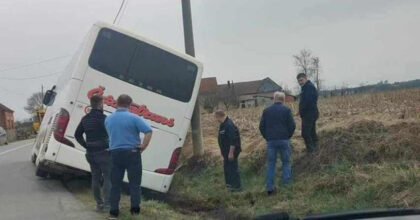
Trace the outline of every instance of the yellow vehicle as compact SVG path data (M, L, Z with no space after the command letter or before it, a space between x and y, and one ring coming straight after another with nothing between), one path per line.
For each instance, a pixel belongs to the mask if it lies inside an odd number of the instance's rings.
M35 112L33 124L33 128L36 134L37 133L38 133L42 120L45 114L45 109L41 108L42 109L37 109Z

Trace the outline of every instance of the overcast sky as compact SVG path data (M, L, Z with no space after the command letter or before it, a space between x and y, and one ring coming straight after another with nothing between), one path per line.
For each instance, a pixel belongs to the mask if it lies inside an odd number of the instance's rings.
M270 77L281 85L286 84L290 89L296 86L295 78L296 71L292 56L304 48L308 49L321 60L322 76L327 86L340 86L344 83L351 86L383 80L402 81L420 78L420 0L258 0L191 0L197 58L204 63L204 77L216 76L220 84L228 80L239 81L260 79ZM23 108L29 95L41 89L41 84L48 88L54 84L58 76L57 72L62 71L69 60L68 55L73 54L92 24L97 21L112 22L120 5L121 0L0 0L0 78L0 102L15 110L17 119L28 117ZM129 0L126 9L122 15L119 25L184 52L181 6L181 0ZM28 80L7 80L3 78L35 77L49 75L43 78ZM63 57L36 65L30 65L23 68L19 67L58 57Z

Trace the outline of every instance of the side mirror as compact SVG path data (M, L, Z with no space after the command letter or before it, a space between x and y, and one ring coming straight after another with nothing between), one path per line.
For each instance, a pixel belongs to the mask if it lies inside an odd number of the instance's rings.
M55 87L55 85L51 90L47 90L44 96L43 100L43 104L47 106L51 106L54 103L55 97L57 93L54 91Z

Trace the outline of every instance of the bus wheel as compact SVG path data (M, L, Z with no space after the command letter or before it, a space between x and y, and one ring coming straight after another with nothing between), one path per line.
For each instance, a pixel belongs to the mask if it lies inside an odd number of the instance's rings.
M36 161L36 156L34 153L31 158L31 161L34 165Z
M42 169L38 166L36 168L35 175L42 178L47 178L48 174L48 172Z
M54 173L49 173L49 177L52 179L61 179L62 175Z

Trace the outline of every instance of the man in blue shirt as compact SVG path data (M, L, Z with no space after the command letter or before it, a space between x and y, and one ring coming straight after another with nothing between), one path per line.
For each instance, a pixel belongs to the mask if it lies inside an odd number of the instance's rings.
M111 179L110 210L110 219L117 218L119 214L119 206L121 186L123 182L124 173L127 169L131 199L131 207L130 211L132 215L138 215L140 212L140 188L142 171L141 154L147 147L152 137L152 130L149 124L146 122L139 116L129 112L129 108L132 102L132 100L130 96L123 94L118 97L117 102L117 111L105 119L105 126L109 136L110 142L110 148L112 160ZM144 133L145 134L143 142L141 142L140 133Z
M265 109L261 118L259 128L262 135L267 142L267 159L268 161L266 179L267 194L270 195L274 193L275 189L275 171L278 151L281 155L282 167L282 184L284 185L291 182L291 167L290 160L291 152L289 140L292 136L295 130L295 123L290 109L282 104L285 100L285 94L281 92L274 92L274 104Z

